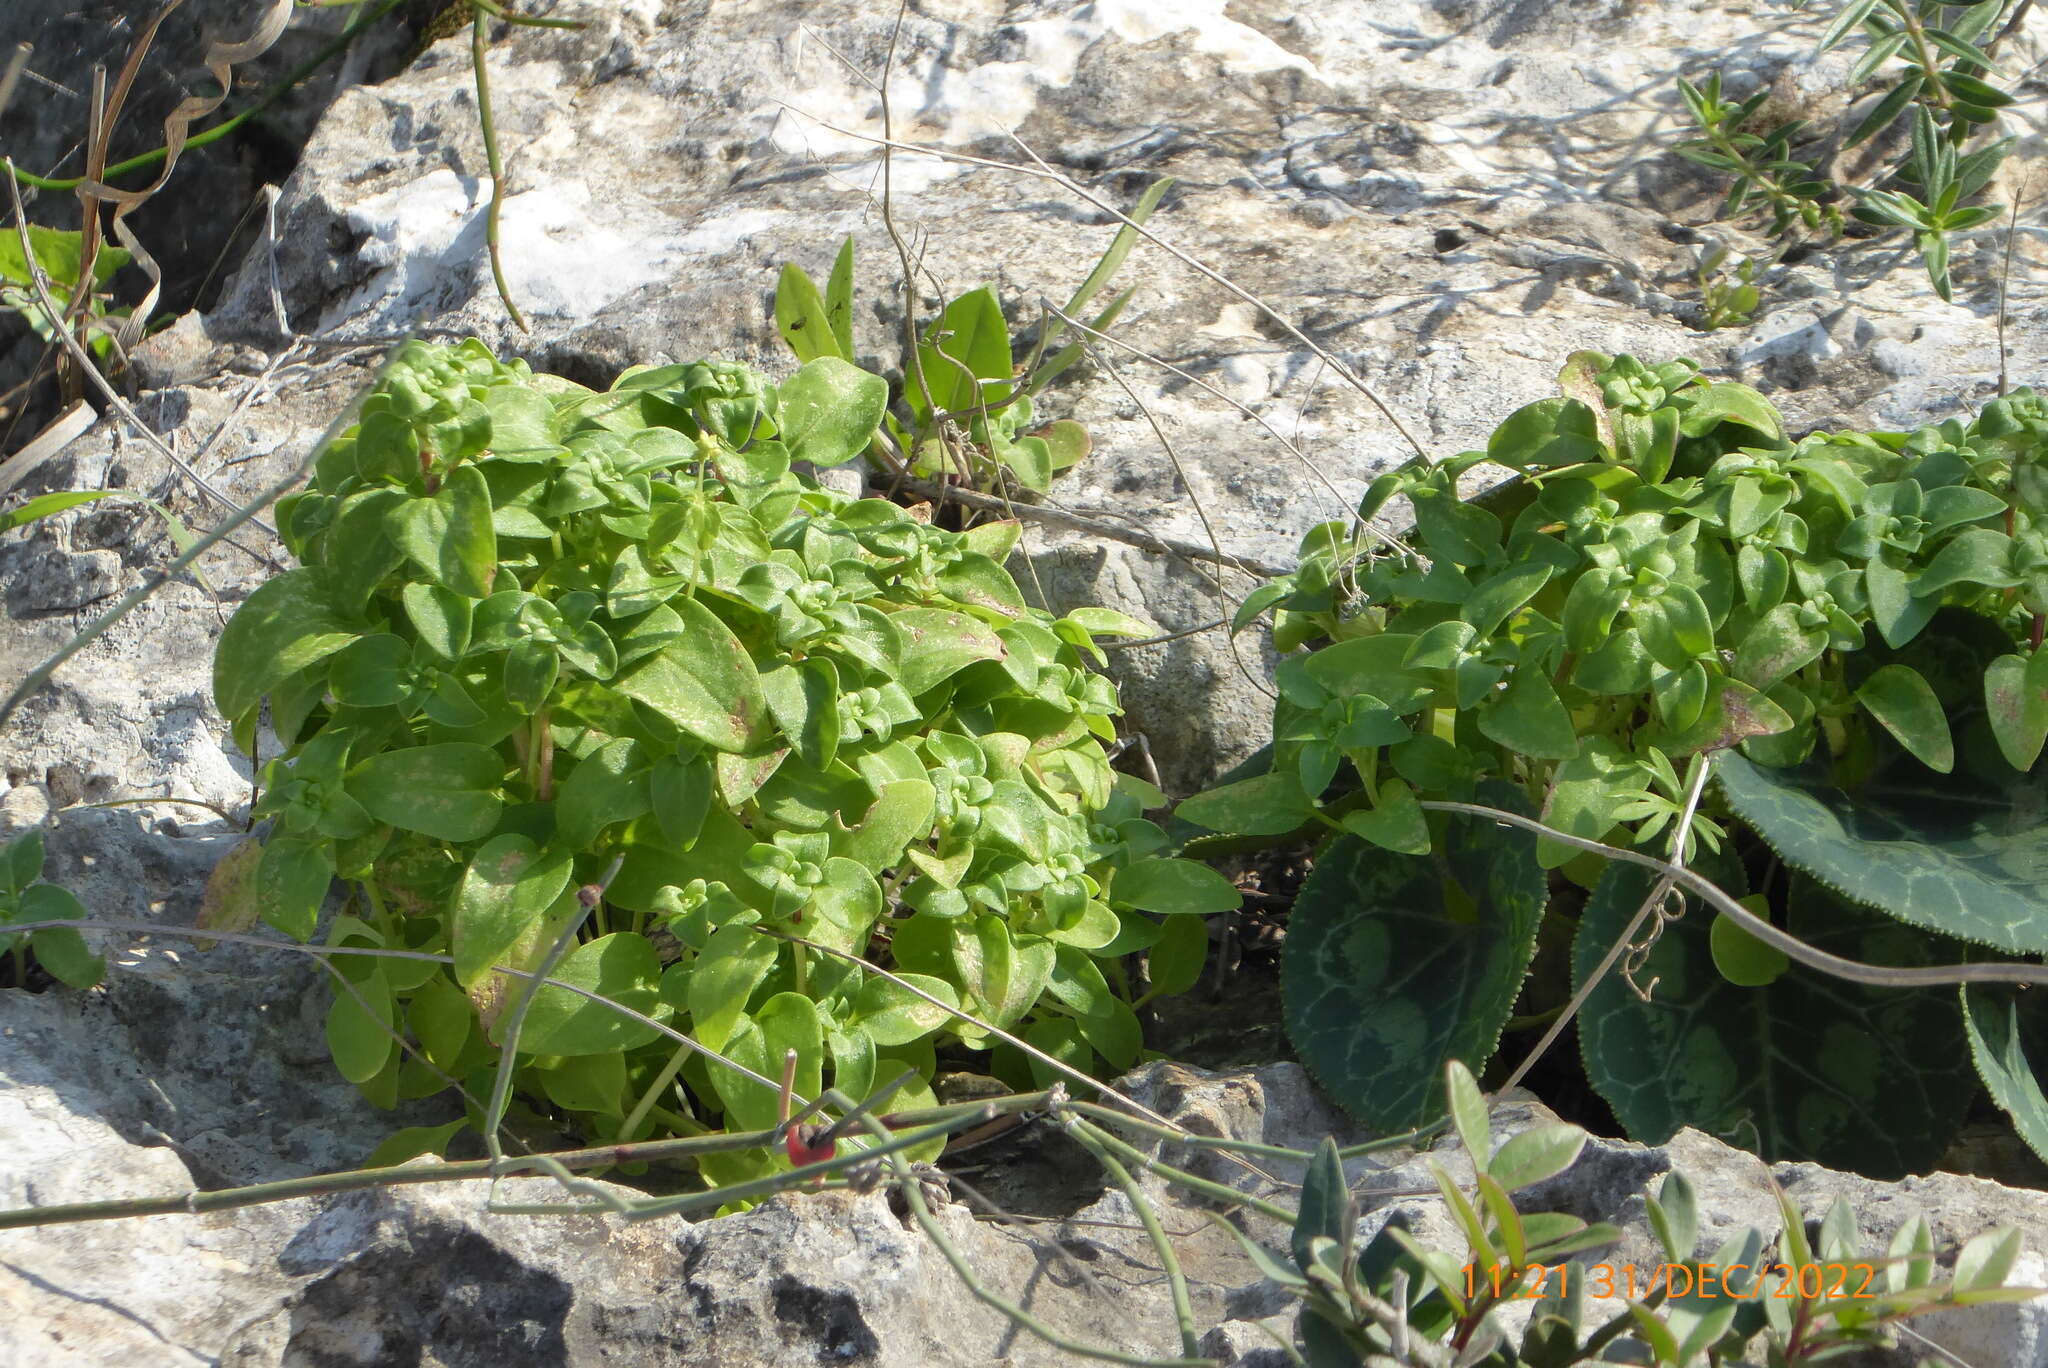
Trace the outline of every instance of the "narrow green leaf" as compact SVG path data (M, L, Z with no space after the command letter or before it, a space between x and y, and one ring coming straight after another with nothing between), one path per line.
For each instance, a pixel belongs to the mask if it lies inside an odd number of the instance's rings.
M1586 1142L1587 1133L1578 1126L1559 1124L1533 1128L1508 1139L1493 1157L1486 1172L1507 1191L1513 1192L1546 1180L1563 1172L1575 1163Z
M801 362L809 362L822 357L843 357L825 303L812 279L797 264L789 263L782 267L774 298L775 321L778 332Z
M853 329L855 250L853 237L849 235L842 244L828 278L824 301L825 309L837 347L837 355L851 362L855 356Z
M1492 1151L1488 1118L1488 1106L1470 1070L1460 1060L1452 1059L1445 1064L1445 1090L1452 1123L1472 1162L1476 1172L1486 1173Z
M15 509L0 514L0 534L87 503L107 498L131 498L136 497L123 490L93 490L89 491L61 491L44 494L31 499Z

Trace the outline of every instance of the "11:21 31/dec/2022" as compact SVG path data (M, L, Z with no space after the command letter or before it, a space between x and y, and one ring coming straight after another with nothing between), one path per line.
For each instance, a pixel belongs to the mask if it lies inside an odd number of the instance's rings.
M1714 1265L1665 1264L1651 1265L1600 1263L1588 1265L1528 1265L1523 1267L1464 1265L1465 1293L1469 1300L1485 1290L1497 1298L1537 1298L1566 1295L1575 1281L1583 1293L1598 1298L1622 1297L1633 1302L1665 1286L1673 1298L1692 1295L1754 1299L1767 1296L1788 1300L1829 1298L1872 1299L1877 1266L1869 1263L1788 1264L1777 1263Z

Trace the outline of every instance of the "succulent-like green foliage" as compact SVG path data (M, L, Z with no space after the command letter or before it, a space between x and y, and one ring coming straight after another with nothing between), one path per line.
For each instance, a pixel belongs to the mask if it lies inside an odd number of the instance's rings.
M949 301L902 357L903 381L897 404L884 416L878 445L915 474L989 490L1046 492L1053 478L1087 455L1092 443L1083 425L1068 418L1034 426L1034 396L1081 359L1090 340L1085 335L1061 344L1072 318L1094 332L1109 328L1133 297L1136 287L1125 289L1088 316L1138 240L1139 230L1175 182L1163 177L1148 187L1091 271L1071 295L1062 311L1040 323L1035 341L1021 362L1014 355L1012 330L994 290L982 286ZM855 252L850 236L841 246L823 292L798 264L783 266L774 302L778 332L800 361L829 357L855 361Z
M833 356L815 359L777 386L740 366L711 362L630 371L606 394L500 362L476 344L408 347L363 405L359 422L319 457L314 487L279 506L280 529L302 565L257 589L226 627L215 662L216 696L250 752L263 702L284 753L265 765L259 814L272 825L253 879L267 921L305 939L337 874L362 892L326 932L329 943L449 953L453 965L344 958L352 992L337 994L327 1031L338 1066L378 1102L431 1093L492 1066L519 983L496 968L536 969L570 926L581 927L556 977L613 998L772 1079L794 1049L799 1094L814 1096L824 1077L856 1097L908 1067L928 1079L938 1041L986 1046L984 1028L846 960L790 943L789 935L879 961L941 1003L1040 1041L1082 1067L1135 1063L1141 1036L1110 960L1157 940L1164 915L1234 906L1235 894L1207 867L1156 858L1165 837L1141 816L1160 796L1112 773L1103 749L1119 709L1092 637L1142 628L1101 608L1058 619L1027 608L1001 563L1017 537L1014 523L948 533L883 500L846 501L791 474L792 459L832 465L866 449L882 413L884 382ZM599 1139L775 1124L776 1090L693 1059L655 1030L561 987L536 994L518 1042L527 1093Z
M2048 605L2048 411L2028 390L1991 403L1976 418L1905 433L1788 434L1779 413L1754 389L1705 380L1693 365L1578 353L1562 369L1562 393L1508 415L1483 450L1401 467L1375 480L1358 512L1362 520L1405 497L1414 529L1392 548L1357 524L1326 523L1304 538L1299 569L1248 597L1237 626L1270 609L1281 660L1269 770L1189 800L1178 815L1210 830L1276 835L1323 831L1347 901L1312 881L1302 903L1311 943L1284 961L1290 997L1304 1003L1329 990L1328 945L1358 953L1366 929L1389 917L1418 921L1384 964L1519 913L1420 896L1408 881L1456 841L1425 801L1472 801L1486 785L1509 785L1547 825L1576 838L1661 849L1714 755L1723 773L1691 820L1688 857L1730 847L1731 814L1795 865L1834 889L1930 931L2022 951L2048 947L2033 883L2042 820L2030 776L2048 733L2048 663L2036 648ZM1292 1010L1289 1023L1307 1059L1374 1058L1357 1076L1325 1069L1338 1098L1378 1125L1403 1126L1443 1054L1388 1055L1376 1049L1393 1016ZM1750 1061L1734 1012L1701 1007L1709 990L1763 991L1782 965L1725 930L1696 963L1721 969L1661 988L1666 1000L1693 1008L1731 1060ZM1367 995L1382 976L1488 1024L1507 1019L1523 981L1402 975L1360 961L1349 968ZM1633 1098L1622 1115L1723 1124L1727 1115L1684 1114L1694 1082L1660 1069L1626 1084L1622 1068L1596 1070L1595 1085L1664 1090L1655 1104ZM1768 1127L1772 1151L1849 1164L1863 1156L1847 1129ZM1601 866L1560 841L1537 840L1533 860L1590 889ZM1460 478L1489 462L1521 477L1462 498ZM1392 851L1376 870L1351 843ZM1838 1135L1845 1148L1800 1149Z

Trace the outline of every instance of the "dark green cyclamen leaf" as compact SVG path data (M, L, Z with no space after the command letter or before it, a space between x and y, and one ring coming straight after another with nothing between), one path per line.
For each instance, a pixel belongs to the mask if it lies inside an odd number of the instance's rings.
M1731 751L1716 757L1716 776L1733 811L1792 865L1809 873L1847 897L1929 930L2017 953L2048 952L2048 900L2042 889L2048 874L2048 770L2039 769L1992 783L1959 775L1946 784L1929 783L1927 770L1907 761L1893 780L1888 771L1850 796L1832 782L1824 766L1812 762L1795 768L1769 769Z
M912 696L923 693L975 661L1003 659L1007 649L989 626L966 613L927 608L911 608L889 614L889 621L901 638L899 681Z
M2048 1022L2038 990L2022 995L2009 987L1962 986L1963 1021L1977 1069L1995 1102L2007 1112L2017 1133L2042 1159L2048 1159L2048 1096L2044 1096L2032 1058L2048 1060Z
M1992 662L1985 670L1987 713L1994 736L2007 762L2022 772L2033 767L2048 736L2048 650L2036 650L2025 656L2006 655Z
M1165 858L1141 859L1116 871L1105 897L1109 904L1157 913L1200 915L1234 910L1242 905L1242 895L1231 881L1209 866L1192 860Z
M623 1015L606 1004L550 984L537 990L521 1026L518 1049L527 1054L575 1056L626 1051L657 1039L661 1034L652 1026ZM620 931L579 945L563 958L550 977L593 992L645 1014L653 1013L658 1003L661 967L652 943L645 936Z
M489 746L452 742L386 752L369 758L353 768L348 777L348 791L377 821L450 841L476 840L489 834L496 825L503 804L497 790L505 775L505 762Z
M214 697L223 716L233 723L252 711L269 690L300 670L351 643L359 633L334 605L323 571L309 566L291 570L257 588L235 613L223 631L213 660Z
M685 628L659 652L646 657L614 678L611 684L621 692L648 705L694 737L724 752L736 754L747 751L758 731L770 723L758 671L743 644L717 616L693 598L675 600Z
M387 523L393 541L437 584L473 599L488 596L498 563L490 490L482 470L474 465L464 465L451 472L442 488L430 498L414 498L392 510Z
M544 918L567 887L573 871L570 852L557 847L542 851L526 835L506 834L484 843L470 860L454 895L450 932L456 982L466 988L473 986Z
M1955 753L1948 721L1941 704L1928 682L1913 667L1895 662L1876 669L1856 690L1856 697L1863 707L1921 762L1940 773L1948 773L1954 767Z
M826 468L859 457L873 440L887 402L889 385L881 378L833 355L818 355L778 388L780 436L792 458Z
M1937 1163L1961 1123L1977 1081L1954 1067L1964 1041L1947 991L1877 988L1851 984L1797 965L1766 988L1736 988L1713 967L1709 918L1696 911L1666 924L1633 982L1657 985L1647 1001L1618 973L1595 986L1581 1013L1579 1029L1587 1074L1634 1140L1659 1145L1686 1125L1754 1149L1770 1160L1809 1160L1883 1179L1927 1170ZM1817 948L1870 963L1929 964L1953 958L1938 941L1876 914L1838 903L1806 880L1795 884L1785 928ZM1575 979L1581 984L1621 934L1656 881L1653 871L1615 863L1585 907L1574 947Z
M1399 856L1352 837L1339 837L1324 848L1294 907L1281 962L1287 1032L1302 1060L1343 1107L1378 1130L1401 1130L1443 1113L1444 1062L1455 1057L1479 1068L1492 1055L1531 960L1546 898L1546 880L1534 857L1534 838L1483 819L1453 816L1439 851L1429 856ZM1507 785L1488 783L1480 787L1480 801L1519 812L1522 800Z

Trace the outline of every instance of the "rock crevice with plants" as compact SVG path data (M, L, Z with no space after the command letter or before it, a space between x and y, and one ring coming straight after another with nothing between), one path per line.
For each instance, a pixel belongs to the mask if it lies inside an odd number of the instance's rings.
M304 145L238 266L188 297L134 265L175 205L177 163L120 251L100 240L119 201L30 164L22 228L0 235L0 298L24 320L25 383L0 472L0 1095L0 1301L29 1361L859 1363L1490 1364L2045 1361L2040 872L2048 435L2040 214L2043 23L2026 3L1372 6L1013 4L971 14L859 6L481 3L437 25L395 3L300 22L280 3L230 55L276 85L236 95ZM57 415L103 371L109 412Z

